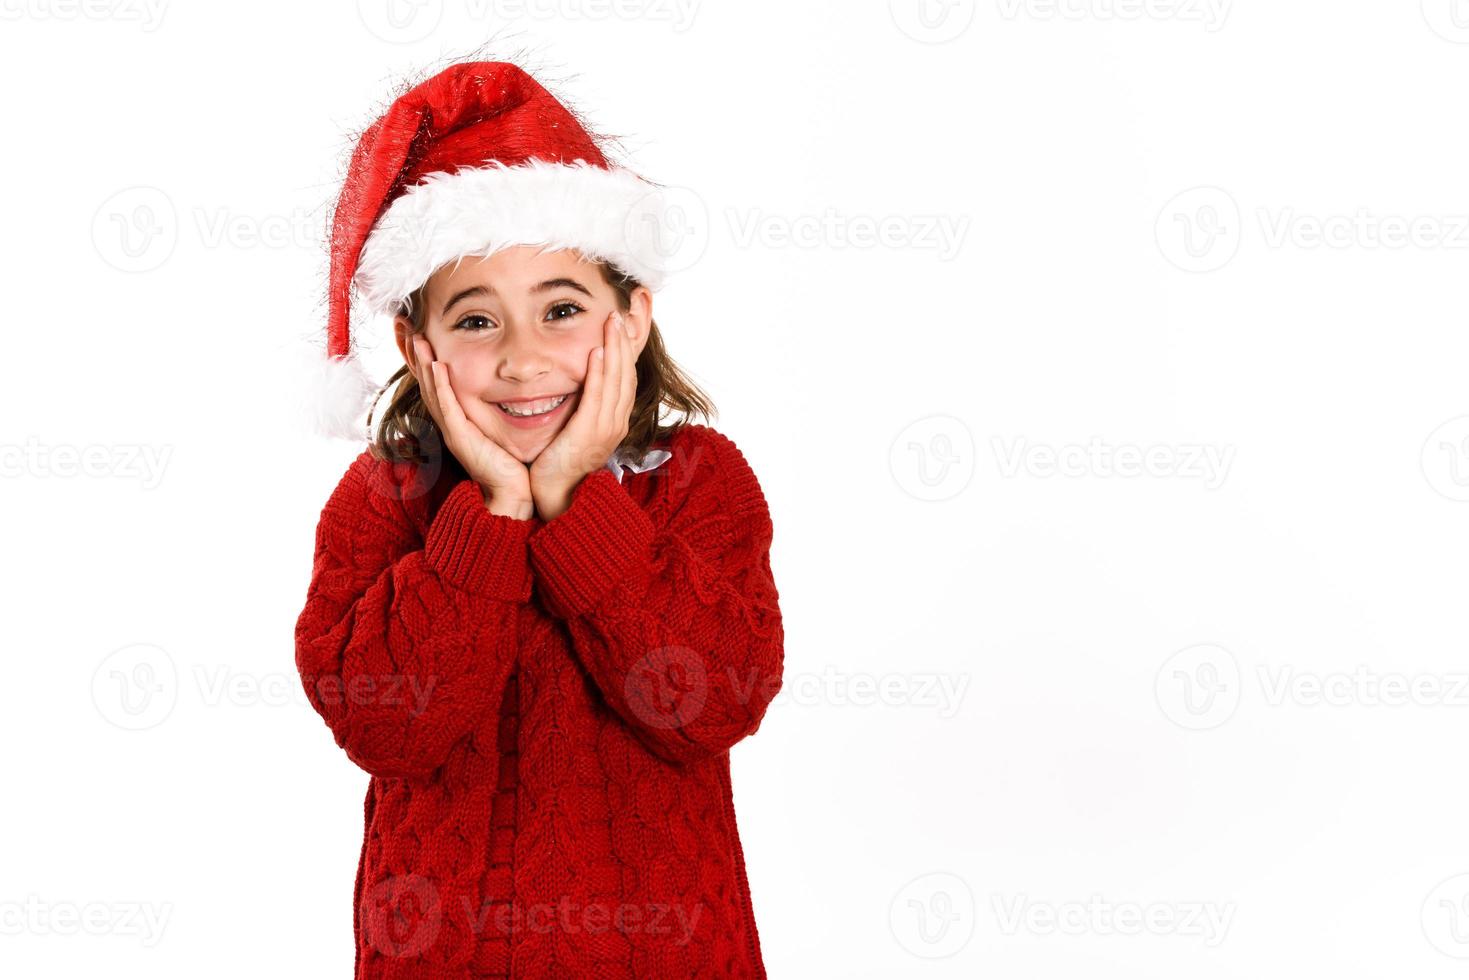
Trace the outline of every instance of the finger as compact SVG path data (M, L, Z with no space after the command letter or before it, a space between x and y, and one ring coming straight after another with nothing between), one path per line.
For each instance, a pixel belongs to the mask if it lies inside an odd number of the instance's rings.
M448 438L452 438L456 444L460 444L464 430L468 423L452 386L447 362L436 361L432 363L435 372L435 392L443 392L439 399L439 405L448 433Z
M434 382L432 351L425 338L414 337L413 342L420 386L420 395L433 422L439 427L441 440L447 438L438 401L437 387Z
M612 434L620 440L625 433L629 419L636 388L636 376L635 357L631 338L627 332L629 325L625 315L620 315L620 321L617 331L619 336L620 358L620 367L616 376L617 392L616 402L611 413L610 424Z
M576 427L574 431L568 434L568 448L580 458L586 451L586 445L599 439L601 407L605 396L605 370L606 348L605 344L590 351L588 368L584 385L584 402L579 406L575 417L572 421Z
M579 413L584 409L589 419L597 420L600 410L600 401L602 393L605 356L605 344L590 351L584 389L584 403L579 408Z
M612 420L621 396L622 330L614 313L609 319L607 324L602 383L604 392L602 401L599 406L598 419L599 434L608 434L612 429Z
M624 335L625 354L624 369L622 374L623 388L623 396L618 410L616 422L620 429L628 424L633 406L636 399L637 385L637 356L631 335ZM624 317L624 324L628 323Z
M413 342L416 358L417 373L423 393L423 398L426 404L432 410L437 408L436 397L432 365L432 357L428 355L426 341L419 337L414 337Z

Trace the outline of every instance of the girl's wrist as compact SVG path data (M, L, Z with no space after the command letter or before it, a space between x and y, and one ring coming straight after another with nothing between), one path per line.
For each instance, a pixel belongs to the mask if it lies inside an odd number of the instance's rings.
M490 513L518 520L528 520L534 515L534 503L530 500L523 500L494 496L489 490L485 490L483 494L486 507Z

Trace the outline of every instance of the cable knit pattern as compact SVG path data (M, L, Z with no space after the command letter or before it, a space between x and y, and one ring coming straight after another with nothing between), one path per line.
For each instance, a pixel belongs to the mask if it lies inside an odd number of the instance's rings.
M740 978L765 976L732 800L727 749L757 729L783 678L783 632L769 554L773 531L765 498L745 458L728 438L705 426L686 424L667 441L668 461L642 473L599 470L581 480L566 511L550 522L490 515L479 489L450 458L440 470L358 457L331 496L319 520L313 578L296 629L297 664L310 700L352 762L371 774L364 807L364 837L355 890L356 978Z

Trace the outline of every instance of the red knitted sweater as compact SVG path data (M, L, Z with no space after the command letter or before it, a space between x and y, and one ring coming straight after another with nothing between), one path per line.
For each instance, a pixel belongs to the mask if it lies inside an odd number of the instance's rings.
M757 729L783 678L783 631L769 555L772 527L764 494L735 443L707 426L686 423L664 444L673 458L645 473L594 472L581 480L565 513L548 522L493 515L456 460L421 465L378 461L365 451L351 465L320 514L310 588L295 632L297 664L309 699L351 761L371 774L354 898L355 978L744 978L765 976L732 800L727 749Z

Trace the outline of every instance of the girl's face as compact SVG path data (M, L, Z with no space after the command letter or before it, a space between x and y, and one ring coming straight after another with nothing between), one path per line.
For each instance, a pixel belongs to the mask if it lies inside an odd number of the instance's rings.
M442 267L429 278L425 292L424 333L437 359L449 363L451 383L467 418L524 464L532 463L561 430L578 408L592 350L604 343L604 324L617 306L617 294L605 280L598 265L571 249L541 253L537 245L505 248L488 257L467 257ZM651 292L641 285L633 291L624 317L632 328L632 348L636 356L645 346L651 324ZM568 394L562 406L542 416L516 420L501 407L506 402L528 402ZM410 321L400 316L395 321L396 341L406 363L422 385L423 380L409 355Z

